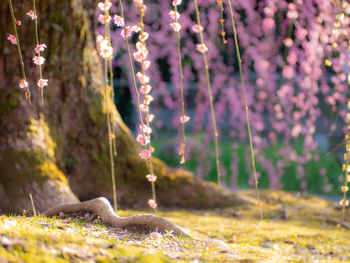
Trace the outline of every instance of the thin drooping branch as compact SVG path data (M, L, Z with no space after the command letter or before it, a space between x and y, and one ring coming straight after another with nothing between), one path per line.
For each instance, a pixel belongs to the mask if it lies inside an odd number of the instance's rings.
M220 165L219 156L218 139L218 135L215 114L214 109L214 105L210 79L209 68L206 53L208 49L204 42L200 17L200 14L197 0L194 0L196 13L196 19L199 30L198 30L200 38L200 43L201 44L197 45L197 50L202 54L203 58L204 65L206 77L207 86L209 97L211 116L214 135L214 142L216 161L217 181L218 185L221 185L221 178Z
M20 42L17 30L16 18L15 17L12 2L12 0L9 0L9 5L11 16L12 21L13 25L14 35L15 35L17 48L19 61L23 79L21 81L20 85L19 85L21 88L24 87L26 91L26 99L28 99L28 100L31 105L31 94L29 89L25 71L24 66L24 64L22 56L22 52L20 46Z
M143 139L146 143L146 136L145 129L146 125L144 124L141 110L140 105L140 97L136 81L136 76L132 59L127 32L126 20L125 18L123 5L121 0L119 0L119 7L121 16L124 22L123 28L124 32L124 39L127 51L130 70L132 79L133 87L135 93L137 105L137 109L138 117L140 123L141 129L140 128L143 138ZM156 213L156 211L157 203L155 191L154 184L152 184L152 199L149 200L148 205L151 202L152 207ZM155 176L154 175L154 173L152 161L152 157L150 155L150 158L146 159L145 160L148 169L151 175ZM144 147L147 152L148 150L147 145L145 142Z
M189 237L191 236L187 233L180 227L163 218L153 215L138 215L127 217L121 217L114 212L108 200L103 197L98 198L94 199L88 201L76 203L71 203L61 204L54 207L44 212L44 215L49 216L53 216L57 215L61 212L68 214L77 212L82 211L87 211L98 215L103 223L113 226L113 227L124 228L130 225L140 225L147 226L154 231L156 230L160 232L165 233L166 231L171 232L175 235L181 237Z
M247 104L246 93L244 78L243 77L242 64L239 47L238 40L235 23L234 19L233 8L232 10L231 0L228 0L228 4L230 13L233 32L235 46L238 63L241 82L243 98L245 113L247 128L249 140L249 144L251 156L252 166L255 183L254 186L255 184L256 197L258 201L258 205L261 218L263 218L263 215L261 206L261 202L258 189L258 180L256 171L255 158L253 145L250 125L249 116L249 109Z

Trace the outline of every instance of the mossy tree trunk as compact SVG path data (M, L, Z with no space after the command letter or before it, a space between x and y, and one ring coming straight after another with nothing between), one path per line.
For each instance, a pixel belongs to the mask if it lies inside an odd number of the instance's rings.
M0 44L0 212L20 212L31 207L28 195L32 194L38 210L42 211L57 203L91 199L100 196L112 197L112 189L109 168L106 108L104 104L103 81L101 62L96 50L94 20L96 1L82 0L61 1L57 0L37 0L41 43L47 44L48 48L45 52L44 78L49 78L49 84L44 91L45 106L40 105L40 92L36 85L38 78L38 70L32 61L35 46L34 23L24 14L31 9L31 1L14 1L15 15L23 24L18 28L23 56L32 95L32 105L25 100L23 91L17 87L21 76L16 49L6 38L8 34L13 33L7 1L1 1L0 8ZM159 179L156 183L160 206L205 207L214 207L238 204L242 199L231 193L212 184L195 179L191 173L181 170L169 168L161 160L154 159L155 172ZM116 176L118 196L118 203L127 206L144 206L151 195L150 185L144 177L147 173L146 164L138 157L139 148L128 128L123 123L116 109L113 108L116 125L116 138L118 154L116 158Z

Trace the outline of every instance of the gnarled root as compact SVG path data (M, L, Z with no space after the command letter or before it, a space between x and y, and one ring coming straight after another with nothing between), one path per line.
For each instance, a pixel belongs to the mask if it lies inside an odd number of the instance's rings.
M107 199L103 197L99 197L88 201L76 203L67 203L58 205L44 212L44 215L51 216L57 215L61 212L66 213L74 213L80 211L86 211L99 215L103 223L108 224L114 227L123 228L129 225L143 225L147 226L153 230L158 229L159 232L163 232L167 231L172 232L175 236L191 237L183 229L167 220L163 218L152 215L139 215L127 217L121 217L116 214Z

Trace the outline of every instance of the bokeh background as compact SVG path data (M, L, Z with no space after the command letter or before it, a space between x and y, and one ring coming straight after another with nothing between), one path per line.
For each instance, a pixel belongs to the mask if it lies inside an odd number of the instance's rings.
M346 132L349 54L349 24L350 4L345 1L301 0L290 1L278 0L248 1L232 1L235 15L243 65L257 165L261 188L281 189L332 195L338 193L343 177L341 169L344 150L343 146L328 156L328 151L343 141ZM230 20L226 1L223 1L227 45L221 42L220 7L215 0L198 0L202 24L204 28L204 39L209 49L207 55L209 63L216 115L219 131L221 170L224 176L223 183L231 189L244 189L253 186L253 179L241 88ZM150 35L148 43L152 65L149 70L154 100L150 110L156 117L153 126L152 144L156 150L155 154L172 166L179 166L178 152L180 143L181 125L180 87L175 34L169 25L172 21L168 13L172 8L171 1L153 1L147 4L148 8L145 15L145 29ZM212 181L216 180L214 148L207 90L202 55L196 51L199 36L190 29L195 23L194 3L184 0L180 7L181 39L184 73L184 81L186 114L192 118L186 125L187 145L187 162L182 166L195 172L196 176ZM115 51L114 78L115 102L125 122L136 131L138 124L124 41L118 29L113 29L112 40ZM130 1L125 1L127 25L137 24L139 9ZM119 12L114 5L112 13ZM137 40L135 35L132 40L135 45Z

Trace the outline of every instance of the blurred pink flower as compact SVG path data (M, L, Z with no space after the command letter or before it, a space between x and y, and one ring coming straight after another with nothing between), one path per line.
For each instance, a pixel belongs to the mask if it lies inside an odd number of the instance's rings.
M41 45L37 45L35 48L36 53L38 53L39 55L39 53L44 51L45 49L46 48L47 48L46 44L39 44Z
M141 85L140 89L141 93L146 94L150 93L152 88L151 86L147 84L148 85Z
M23 89L28 87L29 84L28 83L25 79L22 79L19 84L19 87Z
M39 65L43 65L45 61L45 58L41 56L35 56L33 59L34 64Z
M283 42L285 46L290 47L293 45L293 40L290 38L285 38Z
M175 32L179 32L181 29L181 25L179 23L173 22L174 23L170 23L170 25Z
M120 27L124 27L125 23L123 18L121 16L115 15L114 18L114 22L116 26Z
M263 19L263 21L262 28L264 32L268 32L272 31L275 27L275 21L271 18L267 18Z
M148 202L148 204L152 209L156 209L157 207L157 203L152 199L151 198Z
M207 52L208 50L207 46L204 44L197 44L196 48L198 52L199 52L203 54Z
M28 16L33 20L37 19L37 17L34 12L35 11L31 10L25 14Z
M143 146L147 145L147 143L148 145L150 141L150 137L146 135L145 136L142 134L138 134L137 138L136 139L139 144Z
M180 121L181 123L185 123L189 121L190 119L190 117L185 115L180 117Z
M17 40L15 36L11 34L9 34L7 39L8 39L12 44L17 45Z
M199 33L203 31L203 27L197 24L196 24L192 26L192 29L195 33Z
M98 3L98 7L102 12L106 12L109 11L110 7L111 9L112 3L112 2L107 0L104 2L100 2Z
M292 66L287 65L283 67L283 73L282 71L283 76L287 79L291 79L294 75L294 70Z
M172 4L174 5L172 6L176 6L181 4L182 2L182 0L173 0Z
M39 79L38 84L37 82L38 87L42 88L48 85L48 79Z
M151 157L151 152L148 150L142 150L139 154L139 155L142 159L147 160Z
M179 19L180 18L180 14L179 13L172 10L170 12L169 10L169 15L172 19L176 20L174 19Z
M153 174L149 174L147 175L146 176L147 180L150 182L155 182L157 180L157 176L156 176Z

